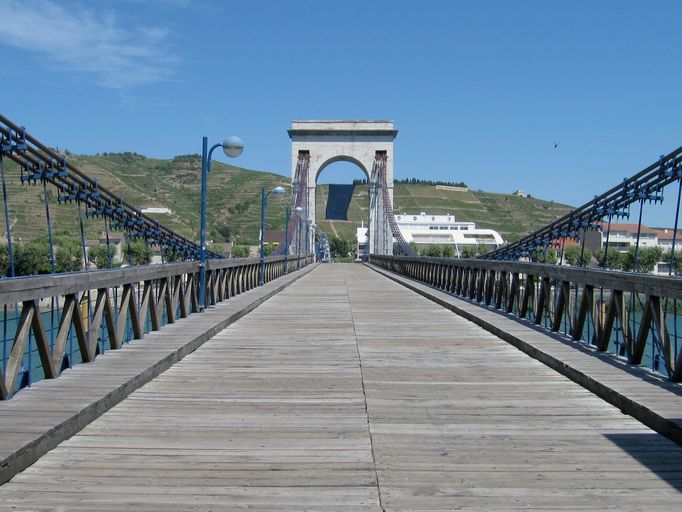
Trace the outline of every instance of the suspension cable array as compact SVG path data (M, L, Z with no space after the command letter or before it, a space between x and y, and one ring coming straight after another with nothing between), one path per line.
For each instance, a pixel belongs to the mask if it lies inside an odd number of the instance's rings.
M0 114L0 158L6 157L17 163L20 169L21 182L27 184L50 184L57 188L59 203L76 203L85 207L85 217L105 218L111 229L125 230L131 239L143 238L147 243L157 245L166 250L176 253L179 257L187 259L198 259L200 255L199 245L162 225L99 184L95 178L91 178L71 164L65 157L61 156L27 133L24 128L15 124ZM222 256L210 251L207 257L218 258Z
M640 172L629 178L624 179L622 183L612 188L557 220L512 243L492 251L481 257L484 259L513 260L530 255L537 251L556 245L558 239L572 238L577 240L585 230L600 229L603 218L630 218L630 205L636 202L654 204L663 202L663 189L670 184L682 180L682 146L668 155L663 155L655 162Z
M299 225L302 217L297 208L303 208L304 202L306 198L307 190L308 171L310 160L310 153L307 151L299 151L295 173L294 182L294 205L288 228L288 235L285 237L288 243L280 244L272 254L277 256L286 254L298 231L300 235Z
M378 151L375 157L373 175L376 175L382 191L384 215L387 219L394 239L400 246L406 256L416 256L418 255L406 241L400 230L395 217L389 192L386 179L387 153Z
M389 224L393 237L399 244L405 254L409 256L416 256L417 254L405 240L396 221L386 180L387 153L380 151L376 153L372 175L377 177L377 185L382 189L383 206L384 214ZM299 224L302 217L296 208L303 207L307 192L307 182L310 159L309 151L300 151L298 157L294 180L294 207L288 230L287 239L290 245L294 240L296 234L299 230ZM287 244L281 244L273 253L273 255L284 255L288 250ZM328 247L328 242L325 236L325 241Z

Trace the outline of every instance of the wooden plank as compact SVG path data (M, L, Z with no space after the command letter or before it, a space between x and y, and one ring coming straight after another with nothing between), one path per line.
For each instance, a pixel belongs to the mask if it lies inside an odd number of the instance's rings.
M361 265L323 265L230 326L0 488L0 509L47 508L112 510L122 506L143 510L217 509L282 510L507 510L514 508L589 510L654 508L677 509L682 485L682 448L487 331ZM486 308L462 301L488 319L502 318L513 332L518 324ZM542 343L565 346L524 325ZM466 278L469 291L477 289L471 272ZM125 350L111 354L122 361ZM45 394L44 402L60 408ZM606 369L594 366L595 376Z
M516 347L578 383L658 431L682 444L682 423L679 412L682 408L680 385L669 381L665 377L642 368L629 367L623 372L623 361L612 354L601 354L583 343L571 343L568 337L557 334L550 335L542 328L533 328L526 322L516 320L489 309L483 309L460 299L437 293L425 286L404 280L398 276L387 274L409 288L459 314L501 337ZM606 316L606 322L617 316L616 304L620 299L616 297L611 302L609 308L612 314Z
M0 483L5 481L62 441L72 435L133 391L180 359L193 351L218 331L247 313L310 270L306 268L303 272L299 272L211 309L202 314L164 328L158 333L150 333L142 344L126 344L123 350L108 351L91 364L78 365L62 374L59 379L39 382L17 394L14 398L0 404ZM75 308L79 300L74 296L67 302L59 332L67 332L71 322L75 324L81 320L80 313Z

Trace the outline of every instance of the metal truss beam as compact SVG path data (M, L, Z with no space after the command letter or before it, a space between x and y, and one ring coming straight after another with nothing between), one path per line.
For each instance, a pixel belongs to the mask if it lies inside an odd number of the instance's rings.
M22 183L32 184L39 181L49 183L58 189L58 202L63 203L76 202L85 205L87 217L104 217L108 219L112 228L126 230L132 238L142 238L151 243L183 255L189 259L198 259L200 252L199 245L170 229L165 227L99 184L96 179L90 177L35 138L27 134L24 128L15 124L0 114L0 143L2 155L19 164ZM217 253L209 252L209 258L221 258Z
M682 179L682 146L671 153L660 157L660 159L632 177L624 179L622 183L617 185L559 219L511 244L501 247L482 256L483 259L514 260L551 245L559 238L579 238L581 231L598 228L598 223L605 218L628 218L630 204L637 202L659 203L663 201L662 191L668 185Z

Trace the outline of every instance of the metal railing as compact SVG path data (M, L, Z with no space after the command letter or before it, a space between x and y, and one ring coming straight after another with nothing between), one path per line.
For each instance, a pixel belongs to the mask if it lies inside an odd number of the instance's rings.
M104 218L110 225L111 229L123 229L133 238L141 238L152 244L176 253L184 258L199 258L200 248L198 244L161 224L101 185L93 178L70 163L65 156L61 156L37 139L27 133L24 129L0 114L0 170L5 157L18 164L20 174L19 179L22 184L49 184L56 189L59 203L74 203L79 207L83 204L86 217ZM209 251L207 255L211 258L220 258L217 253ZM3 192L3 201L7 210L7 197ZM8 242L11 250L11 237L8 233ZM44 202L48 203L46 190ZM3 173L3 187L5 178Z
M63 370L81 362L92 362L99 353L120 348L123 344L199 311L199 261L184 262L104 270L0 279L0 305L3 309L0 324L1 347L0 400L8 399L20 389L42 378L56 378ZM260 260L256 258L208 260L207 265L206 305L214 305L257 286ZM287 273L284 256L272 256L265 259L265 283ZM313 262L313 255L289 258L289 269L300 268Z
M679 192L682 192L682 146L667 155L663 155L656 161L643 170L577 208L562 217L516 241L498 248L484 255L485 259L512 260L531 255L535 251L541 251L556 244L557 240L569 238L584 239L585 231L598 229L602 220L607 219L610 227L612 219L630 218L630 205L639 203L639 218L638 225L642 224L642 210L645 204L659 204L663 202L663 191L668 186L677 183L679 188L677 208L675 212L675 232L676 234L679 212ZM675 248L673 243L673 258Z
M516 316L542 326L554 332L562 332L574 340L590 344L600 351L613 353L627 360L630 364L646 366L665 375L676 383L682 381L682 333L677 331L682 308L678 303L682 298L682 282L679 278L637 273L576 268L546 264L484 260L459 260L440 258L384 256L371 255L372 263L457 296Z

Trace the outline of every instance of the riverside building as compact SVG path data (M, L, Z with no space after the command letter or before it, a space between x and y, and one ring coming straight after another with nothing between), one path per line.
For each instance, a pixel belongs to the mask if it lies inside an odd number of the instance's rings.
M474 222L456 220L454 214L434 215L422 212L418 214L401 213L395 216L399 228L403 236L408 243L413 242L419 247L424 247L432 245L450 245L454 247L455 253L458 257L465 246L473 247L484 245L492 249L502 245L504 241L498 232L492 229L477 228Z

